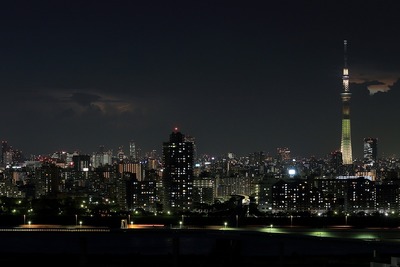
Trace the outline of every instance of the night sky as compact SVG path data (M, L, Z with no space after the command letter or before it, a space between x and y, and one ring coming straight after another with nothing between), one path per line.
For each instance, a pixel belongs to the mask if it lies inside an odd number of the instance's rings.
M167 141L174 127L178 127L182 133L195 137L198 153L216 155L231 152L242 156L259 150L274 156L278 147L288 147L295 157L322 157L340 148L342 72L344 60L343 40L348 39L348 63L350 78L353 158L362 157L363 137L377 137L379 157L400 155L400 5L398 1L117 1L8 1L0 5L0 65L1 115L0 138L25 154L47 154L61 150L93 153L102 145L115 151L122 145L127 153L131 139L143 152L156 150L161 154L162 142Z

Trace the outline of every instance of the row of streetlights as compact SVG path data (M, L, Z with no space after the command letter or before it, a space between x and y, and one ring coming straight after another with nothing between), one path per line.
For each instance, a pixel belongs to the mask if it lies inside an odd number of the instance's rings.
M348 223L348 218L349 214L345 214L345 225L349 224ZM78 216L79 215L75 214L75 225L78 226ZM292 228L293 224L293 215L290 215L290 225ZM181 229L183 227L183 219L184 217L182 215L182 219L179 223ZM24 213L23 217L23 221L25 225L26 223L26 216ZM134 222L130 221L130 215L128 215L128 221L131 225ZM226 222L224 222L224 228L227 228L228 223ZM236 227L238 227L238 218L236 218ZM79 225L82 226L83 222L81 221L79 221ZM31 221L28 221L29 226L31 223Z
M23 223L25 226L26 222L26 216L24 213L23 218ZM78 219L76 214L75 216L75 224L77 227L78 223ZM83 222L81 221L79 221L79 225L82 226ZM30 224L32 223L29 219L28 224L28 225L32 225Z
M26 223L26 215L23 215L24 222L24 226ZM31 221L29 219L28 224L29 225L31 225Z
M78 216L79 215L75 214L75 224L77 227L78 223ZM82 226L83 222L81 221L79 221L79 225Z

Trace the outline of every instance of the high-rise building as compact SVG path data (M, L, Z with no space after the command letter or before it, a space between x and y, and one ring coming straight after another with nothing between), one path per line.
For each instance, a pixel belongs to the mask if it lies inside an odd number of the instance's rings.
M376 162L377 158L377 138L367 137L369 138L364 138L364 150L363 148L364 156L364 162L373 164L372 163Z
M189 141L186 141L185 137L176 127L170 135L169 141L163 143L163 172L162 177L164 193L163 196L163 210L166 211L179 212L191 210L193 199L193 142Z
M120 146L117 153L117 158L119 162L120 160L120 162L125 160L126 158L125 154L123 150L123 146Z
M6 164L6 154L9 150L9 147L7 141L2 141L1 162L2 164Z
M130 141L129 146L129 159L132 161L136 161L137 159L136 148L135 143L134 141Z
M122 174L125 173L131 173L135 174L137 181L142 181L144 176L143 173L142 166L140 163L120 162L118 165L118 172Z
M344 40L344 64L342 80L343 80L343 90L341 94L342 104L342 126L341 145L341 149L343 161L343 165L348 165L352 164L352 152L351 135L350 112L350 104L351 94L349 88L349 73L347 65L347 40Z
M112 165L112 151L110 150L106 151L104 145L100 146L98 151L93 153L92 158L92 166L95 168L102 166L108 165Z
M276 149L278 150L277 151L278 161L281 162L285 162L289 161L291 157L289 148L285 147L280 147Z
M88 155L74 155L72 158L73 163L73 167L75 171L80 172L84 171L88 171L90 167L90 156Z
M334 170L339 170L343 162L342 155L343 154L339 151L332 151L330 155L330 167Z

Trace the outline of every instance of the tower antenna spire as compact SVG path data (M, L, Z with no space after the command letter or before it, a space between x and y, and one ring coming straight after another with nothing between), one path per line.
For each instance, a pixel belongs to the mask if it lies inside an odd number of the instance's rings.
M342 78L343 82L343 86L344 92L349 92L349 73L347 63L347 40L344 40L344 61L343 76Z
M344 40L344 68L347 68L347 40Z

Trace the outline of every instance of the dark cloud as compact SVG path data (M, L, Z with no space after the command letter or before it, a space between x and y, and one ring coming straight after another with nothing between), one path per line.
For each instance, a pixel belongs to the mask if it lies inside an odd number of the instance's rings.
M74 93L68 98L72 101L82 106L91 106L93 102L97 102L101 100L101 98L100 96L86 93Z
M386 84L384 82L375 80L376 81L370 81L363 83L368 89L369 86L376 85L382 85Z
M400 111L398 108L398 102L400 99L400 85L399 80L386 92L378 92L372 95L369 92L367 88L370 83L362 84L352 84L351 88L353 93L352 98L352 118L353 144L357 153L362 154L361 146L363 138L368 137L375 137L379 139L379 150L382 155L391 156L399 154L400 146L397 141L400 131L396 124L397 118L400 117Z

